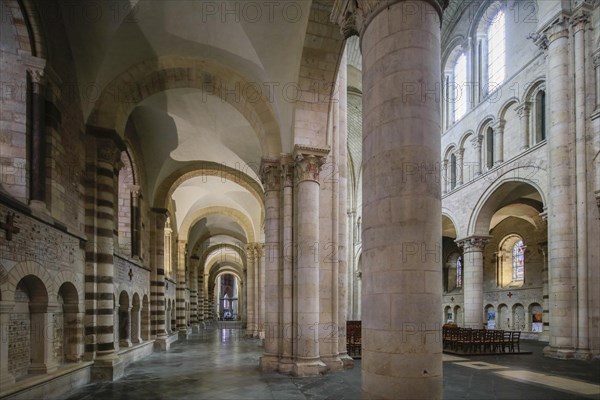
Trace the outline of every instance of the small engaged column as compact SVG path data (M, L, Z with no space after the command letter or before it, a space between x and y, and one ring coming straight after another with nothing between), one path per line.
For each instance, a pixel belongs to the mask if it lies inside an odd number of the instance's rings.
M280 333L279 319L280 315L279 303L280 297L280 245L280 168L278 160L263 160L261 169L263 186L265 191L265 229L264 264L264 298L262 302L265 308L264 319L264 352L259 364L263 370L277 370L279 361Z
M192 331L192 333L199 333L199 311L198 288L198 280L199 256L193 255L190 259L190 320Z
M280 364L278 368L280 372L288 373L292 371L293 344L296 339L296 332L293 322L293 246L293 187L294 167L290 155L283 155L281 161L281 179L283 187L283 232L282 236L283 240L282 281L283 286L282 291L281 329L282 335L282 344Z

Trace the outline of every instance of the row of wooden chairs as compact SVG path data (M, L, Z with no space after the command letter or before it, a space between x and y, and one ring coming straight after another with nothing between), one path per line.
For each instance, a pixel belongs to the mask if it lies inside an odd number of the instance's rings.
M348 355L354 358L361 358L361 321L347 321L347 337L347 349Z
M492 353L508 353L520 352L520 331L489 330L485 329L477 329L454 327L443 327L443 348L466 353L483 353L487 352Z

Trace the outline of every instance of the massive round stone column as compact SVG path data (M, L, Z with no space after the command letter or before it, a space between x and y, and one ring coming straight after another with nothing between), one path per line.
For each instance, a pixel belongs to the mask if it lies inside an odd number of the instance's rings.
M464 258L463 286L464 300L464 326L471 328L482 329L484 321L483 316L484 311L483 296L483 253L485 246L489 241L490 236L470 236L470 237L455 241L458 245L463 248Z
M441 152L440 81L441 74L440 43L441 5L438 1L348 1L340 10L338 2L334 13L345 34L360 33L363 60L363 177L362 374L362 392L364 398L422 398L433 399L442 397L442 359L440 315L442 309L440 156ZM352 23L357 23L353 31Z
M298 376L315 376L326 369L326 365L320 360L319 343L319 285L319 212L319 172L327 154L326 150L309 148L297 145L295 149L297 193L297 278L296 282L297 316L297 327L298 331L296 356L292 372Z
M568 21L560 16L544 33L542 45L547 47L547 57L549 113L549 126L547 139L549 170L548 223L548 256L549 278L550 346L543 351L546 355L562 358L569 358L574 356L576 341L574 336L576 324L577 297L576 260L576 243L574 187L574 135L571 125L571 86L572 76L569 70L570 59Z
M115 380L123 375L123 366L117 354L114 344L115 333L114 306L114 238L113 233L115 229L115 184L120 153L123 149L123 143L115 131L88 127L88 134L90 138L90 147L95 147L95 163L88 164L89 172L90 200L94 202L88 212L93 213L86 220L86 228L88 232L93 232L89 236L89 242L86 246L86 282L94 281L95 285L86 286L86 296L96 299L95 304L86 304L86 313L91 312L95 313L95 319L88 319L86 324L87 340L96 339L95 352L95 362L91 370L91 380ZM93 353L94 347L90 342L87 351ZM95 306L90 310L87 306Z

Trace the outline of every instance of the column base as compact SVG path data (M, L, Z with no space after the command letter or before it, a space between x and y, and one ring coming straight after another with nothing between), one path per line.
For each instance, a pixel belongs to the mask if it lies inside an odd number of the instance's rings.
M119 347L130 347L132 346L132 342L129 340L122 340L120 341L119 342Z
M47 208L46 202L39 200L30 200L29 205L30 209L31 208L32 212L39 216L43 216L50 217L50 213Z
M548 358L565 359L573 359L575 356L575 350L572 348L559 348L550 346L546 346L543 350L543 355Z
M180 329L178 332L178 338L181 339L188 339L191 333L191 329L185 328L184 329Z
M278 356L274 355L263 355L260 359L259 364L262 371L277 371L279 366L279 361Z
M289 374L293 373L294 363L291 357L284 357L279 360L278 369L279 373L285 373Z
M321 361L327 366L327 372L335 372L343 370L344 366L343 361L338 357L340 356L334 356L332 357L321 357Z
M33 363L28 369L28 373L31 374L48 374L53 372L58 368L55 364L55 366L48 366L45 364L37 363Z
M341 360L343 364L343 368L346 369L353 369L354 365L354 359L351 357L346 353L342 354L340 354L339 357Z
M586 349L577 349L575 353L574 358L578 360L588 361L592 360L592 356L593 356L590 350Z
M167 337L160 337L155 339L154 344L154 351L162 352L163 351L168 351L170 347L170 342Z
M4 392L7 388L15 383L15 379L13 374L5 370L0 375L0 392Z
M191 325L191 329L192 333L196 334L200 333L200 325L196 323L195 323Z
M327 365L319 359L314 359L312 360L296 360L293 365L292 372L293 375L299 377L317 376L322 374L327 371Z
M91 367L90 372L90 377L92 382L105 381L114 381L120 379L124 374L124 364L119 357L115 357L117 358L107 360L97 359Z

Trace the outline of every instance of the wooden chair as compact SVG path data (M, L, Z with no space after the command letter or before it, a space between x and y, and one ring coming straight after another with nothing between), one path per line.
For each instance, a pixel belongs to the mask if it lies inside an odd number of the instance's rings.
M481 352L484 345L485 335L485 331L481 329L473 329L472 332L471 348L471 352Z
M508 348L510 352L511 336L511 331L504 331L501 347L502 352L506 352L507 347Z
M504 335L504 331L502 330L496 330L492 332L494 332L493 347L493 351L496 352L503 351L502 344L503 346Z
M510 346L510 352L515 352L515 344L516 346L517 352L520 352L520 338L521 332L519 331L513 331L511 335Z
M495 348L495 342L494 344L495 335L495 331L493 330L483 330L483 334L482 349L485 352L493 352Z
M457 347L461 351L465 352L469 352L471 350L472 346L472 336L473 330L469 328L460 329L460 330L458 334Z

